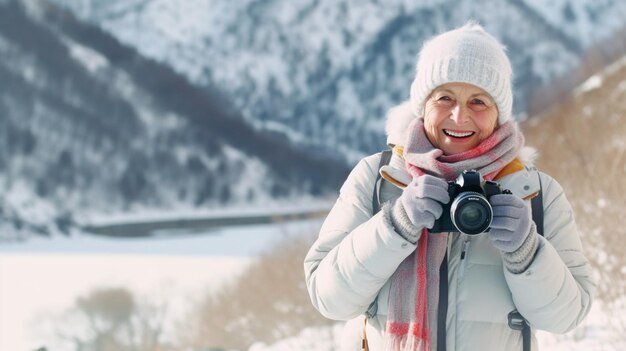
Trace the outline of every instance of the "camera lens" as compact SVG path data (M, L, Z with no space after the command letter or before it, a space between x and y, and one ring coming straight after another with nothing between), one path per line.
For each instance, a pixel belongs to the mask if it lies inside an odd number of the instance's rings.
M460 221L464 227L469 228L477 228L481 226L487 219L487 214L485 208L477 203L468 203L459 209L458 208Z
M464 192L457 196L454 200L451 207L451 216L454 226L461 232L467 234L478 234L487 230L491 224L492 216L492 209L486 198L481 194L474 192Z

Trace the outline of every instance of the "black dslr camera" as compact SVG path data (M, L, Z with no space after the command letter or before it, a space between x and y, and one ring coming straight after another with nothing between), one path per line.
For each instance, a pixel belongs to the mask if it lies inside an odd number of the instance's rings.
M456 231L470 235L479 234L488 231L492 221L493 213L491 206L488 199L493 195L511 192L507 190L502 190L498 183L491 181L485 181L478 171L472 170L467 170L462 172L456 180L448 182L448 191L450 198L450 202L443 204L443 214L434 224L431 233L452 232Z

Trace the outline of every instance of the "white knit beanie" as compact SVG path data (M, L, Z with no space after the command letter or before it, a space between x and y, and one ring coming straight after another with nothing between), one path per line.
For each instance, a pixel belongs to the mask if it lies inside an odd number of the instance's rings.
M452 82L460 82L472 84L481 88L491 95L497 106L499 113L498 120L499 126L511 118L512 102L512 91L511 87L512 73L511 65L505 51L505 47L494 37L488 33L478 23L470 22L462 27L446 32L435 37L425 43L419 54L416 70L416 75L411 87L410 97L411 107L416 116L422 117L424 112L424 103L434 89L441 85Z

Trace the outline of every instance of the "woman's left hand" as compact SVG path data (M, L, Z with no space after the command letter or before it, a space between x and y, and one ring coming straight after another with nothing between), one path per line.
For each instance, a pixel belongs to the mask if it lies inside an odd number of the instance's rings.
M489 200L493 210L493 218L490 231L488 233L489 237L497 248L504 252L513 252L520 248L531 231L532 217L530 209L526 202L517 196L510 194L499 194L492 196Z

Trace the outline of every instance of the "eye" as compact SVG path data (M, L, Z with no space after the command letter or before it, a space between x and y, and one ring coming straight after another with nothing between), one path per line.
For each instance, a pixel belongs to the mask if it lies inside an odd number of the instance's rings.
M439 96L435 96L435 100L438 105L444 106L448 107L453 105L454 103L454 99L451 97L447 95L437 95Z
M487 102L485 100L478 98L474 98L469 101L469 107L473 110L478 112L486 110L489 106Z

